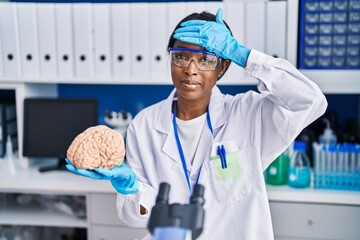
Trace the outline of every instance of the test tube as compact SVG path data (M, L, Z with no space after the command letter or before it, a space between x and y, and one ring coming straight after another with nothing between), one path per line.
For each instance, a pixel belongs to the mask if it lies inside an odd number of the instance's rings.
M349 144L349 172L349 185L352 187L354 187L356 182L355 183L356 164L356 145L354 144Z
M321 145L314 142L313 143L313 150L314 168L314 186L317 187L319 186L320 180L319 182L320 176L320 157Z
M330 144L329 149L330 168L329 175L330 173L329 180L331 186L337 185L336 184L336 179L337 161L337 145L335 144Z
M349 181L348 180L349 172L348 174L349 166L349 148L348 144L344 144L341 146L340 153L342 161L341 181L341 185L344 186L348 185Z
M344 161L345 161L344 167L345 173L344 172L345 176L345 184L348 186L350 183L350 154L349 150L350 152L350 147L349 145L351 144L345 144L345 150L344 148L345 152L346 152Z
M355 178L356 188L360 188L360 145L357 145L356 148L356 162L357 160L356 167Z
M325 177L326 175L326 163L327 157L326 159L327 152L326 145L322 145L322 147L320 153L320 178L321 182L320 183L321 187L325 187L326 185Z

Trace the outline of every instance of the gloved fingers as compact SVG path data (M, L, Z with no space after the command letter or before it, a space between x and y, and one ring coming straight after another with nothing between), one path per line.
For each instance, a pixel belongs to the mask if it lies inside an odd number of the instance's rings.
M189 32L185 31L187 32L179 32L174 34L173 37L177 39L184 37L196 38L200 38L201 37L198 32Z
M72 165L72 164L68 158L65 158L66 163Z
M201 26L206 24L210 21L202 20L189 20L187 21L186 21L180 24L182 27L193 26Z
M135 173L127 166L126 167L122 166L123 164L121 165L117 167L113 167L112 169L96 168L95 167L94 171L108 179L123 178L127 178Z
M91 170L81 169L76 168L70 161L68 158L65 158L65 160L67 163L65 166L67 170L71 171L73 173L83 176L95 179L97 179L101 180L102 178L102 176L98 174Z
M192 32L190 33L195 33L199 34L200 30L200 27L196 26L185 26L187 27L182 27L176 30L175 33L175 34L182 33L187 33Z
M81 169L77 169L76 167L71 164L68 164L64 166L73 173L86 177L98 180L102 180L105 179L101 175L97 173L92 170Z
M139 191L140 187L140 185L138 180L135 175L133 178L130 178L125 180L121 180L115 179L110 181L112 185L118 193L125 194L131 194L136 193Z
M192 44L198 45L204 47L205 47L205 45L201 38L195 37L184 37L186 36L175 37L175 36L174 34L174 38L179 40L183 42L186 42Z
M74 173L76 173L78 169L70 163L69 163L64 166L70 171Z
M224 9L220 8L217 10L216 17L216 22L219 23L224 24L223 19L223 10Z
M112 179L116 176L115 175L112 169L99 168L95 168L94 171L99 174L103 176L108 179Z

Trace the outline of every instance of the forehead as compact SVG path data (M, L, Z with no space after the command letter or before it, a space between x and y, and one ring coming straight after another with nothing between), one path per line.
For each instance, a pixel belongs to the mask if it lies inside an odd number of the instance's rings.
M206 49L200 46L184 42L177 40L176 40L173 47L178 48L187 48L201 50L205 50L206 52Z

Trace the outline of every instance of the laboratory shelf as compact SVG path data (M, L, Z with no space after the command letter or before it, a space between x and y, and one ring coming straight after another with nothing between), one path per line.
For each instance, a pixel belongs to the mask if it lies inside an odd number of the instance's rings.
M7 172L1 172L0 177L0 192L5 192L9 193L14 192L29 193L27 192L36 193L45 193L61 194L65 193L73 195L83 195L87 193L97 192L110 193L116 193L116 192L109 181L99 181L77 175L68 171L60 170L51 171L42 173L38 171L38 167L48 165L50 164L35 164L26 170L18 167L15 174L11 174ZM0 163L0 170L3 164Z
M21 206L13 204L6 204L0 208L0 225L8 225L39 226L56 227L87 228L88 226L86 219L80 219L70 215L56 211L52 211L48 209L37 206Z
M279 186L267 185L267 190L269 201L297 202L308 203L331 204L352 205L356 205L360 206L360 191L334 190L326 189L302 188L292 188L288 186Z

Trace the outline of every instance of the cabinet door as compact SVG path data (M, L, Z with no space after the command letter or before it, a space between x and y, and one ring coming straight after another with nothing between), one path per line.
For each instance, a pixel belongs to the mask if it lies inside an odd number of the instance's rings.
M118 226L127 226L123 223L122 223L118 217L117 213L116 202L116 194L90 194L90 205L89 209L90 213L89 215L91 224L98 224Z
M297 203L275 202L270 202L270 206L272 217L274 232L276 239L320 239L343 240L350 240L359 239L360 233L360 228L357 226L360 221L360 207L358 206L335 205L315 204Z
M90 240L139 240L141 239L148 233L146 229L136 229L132 228L116 227L96 226L93 226L92 229L92 239Z

